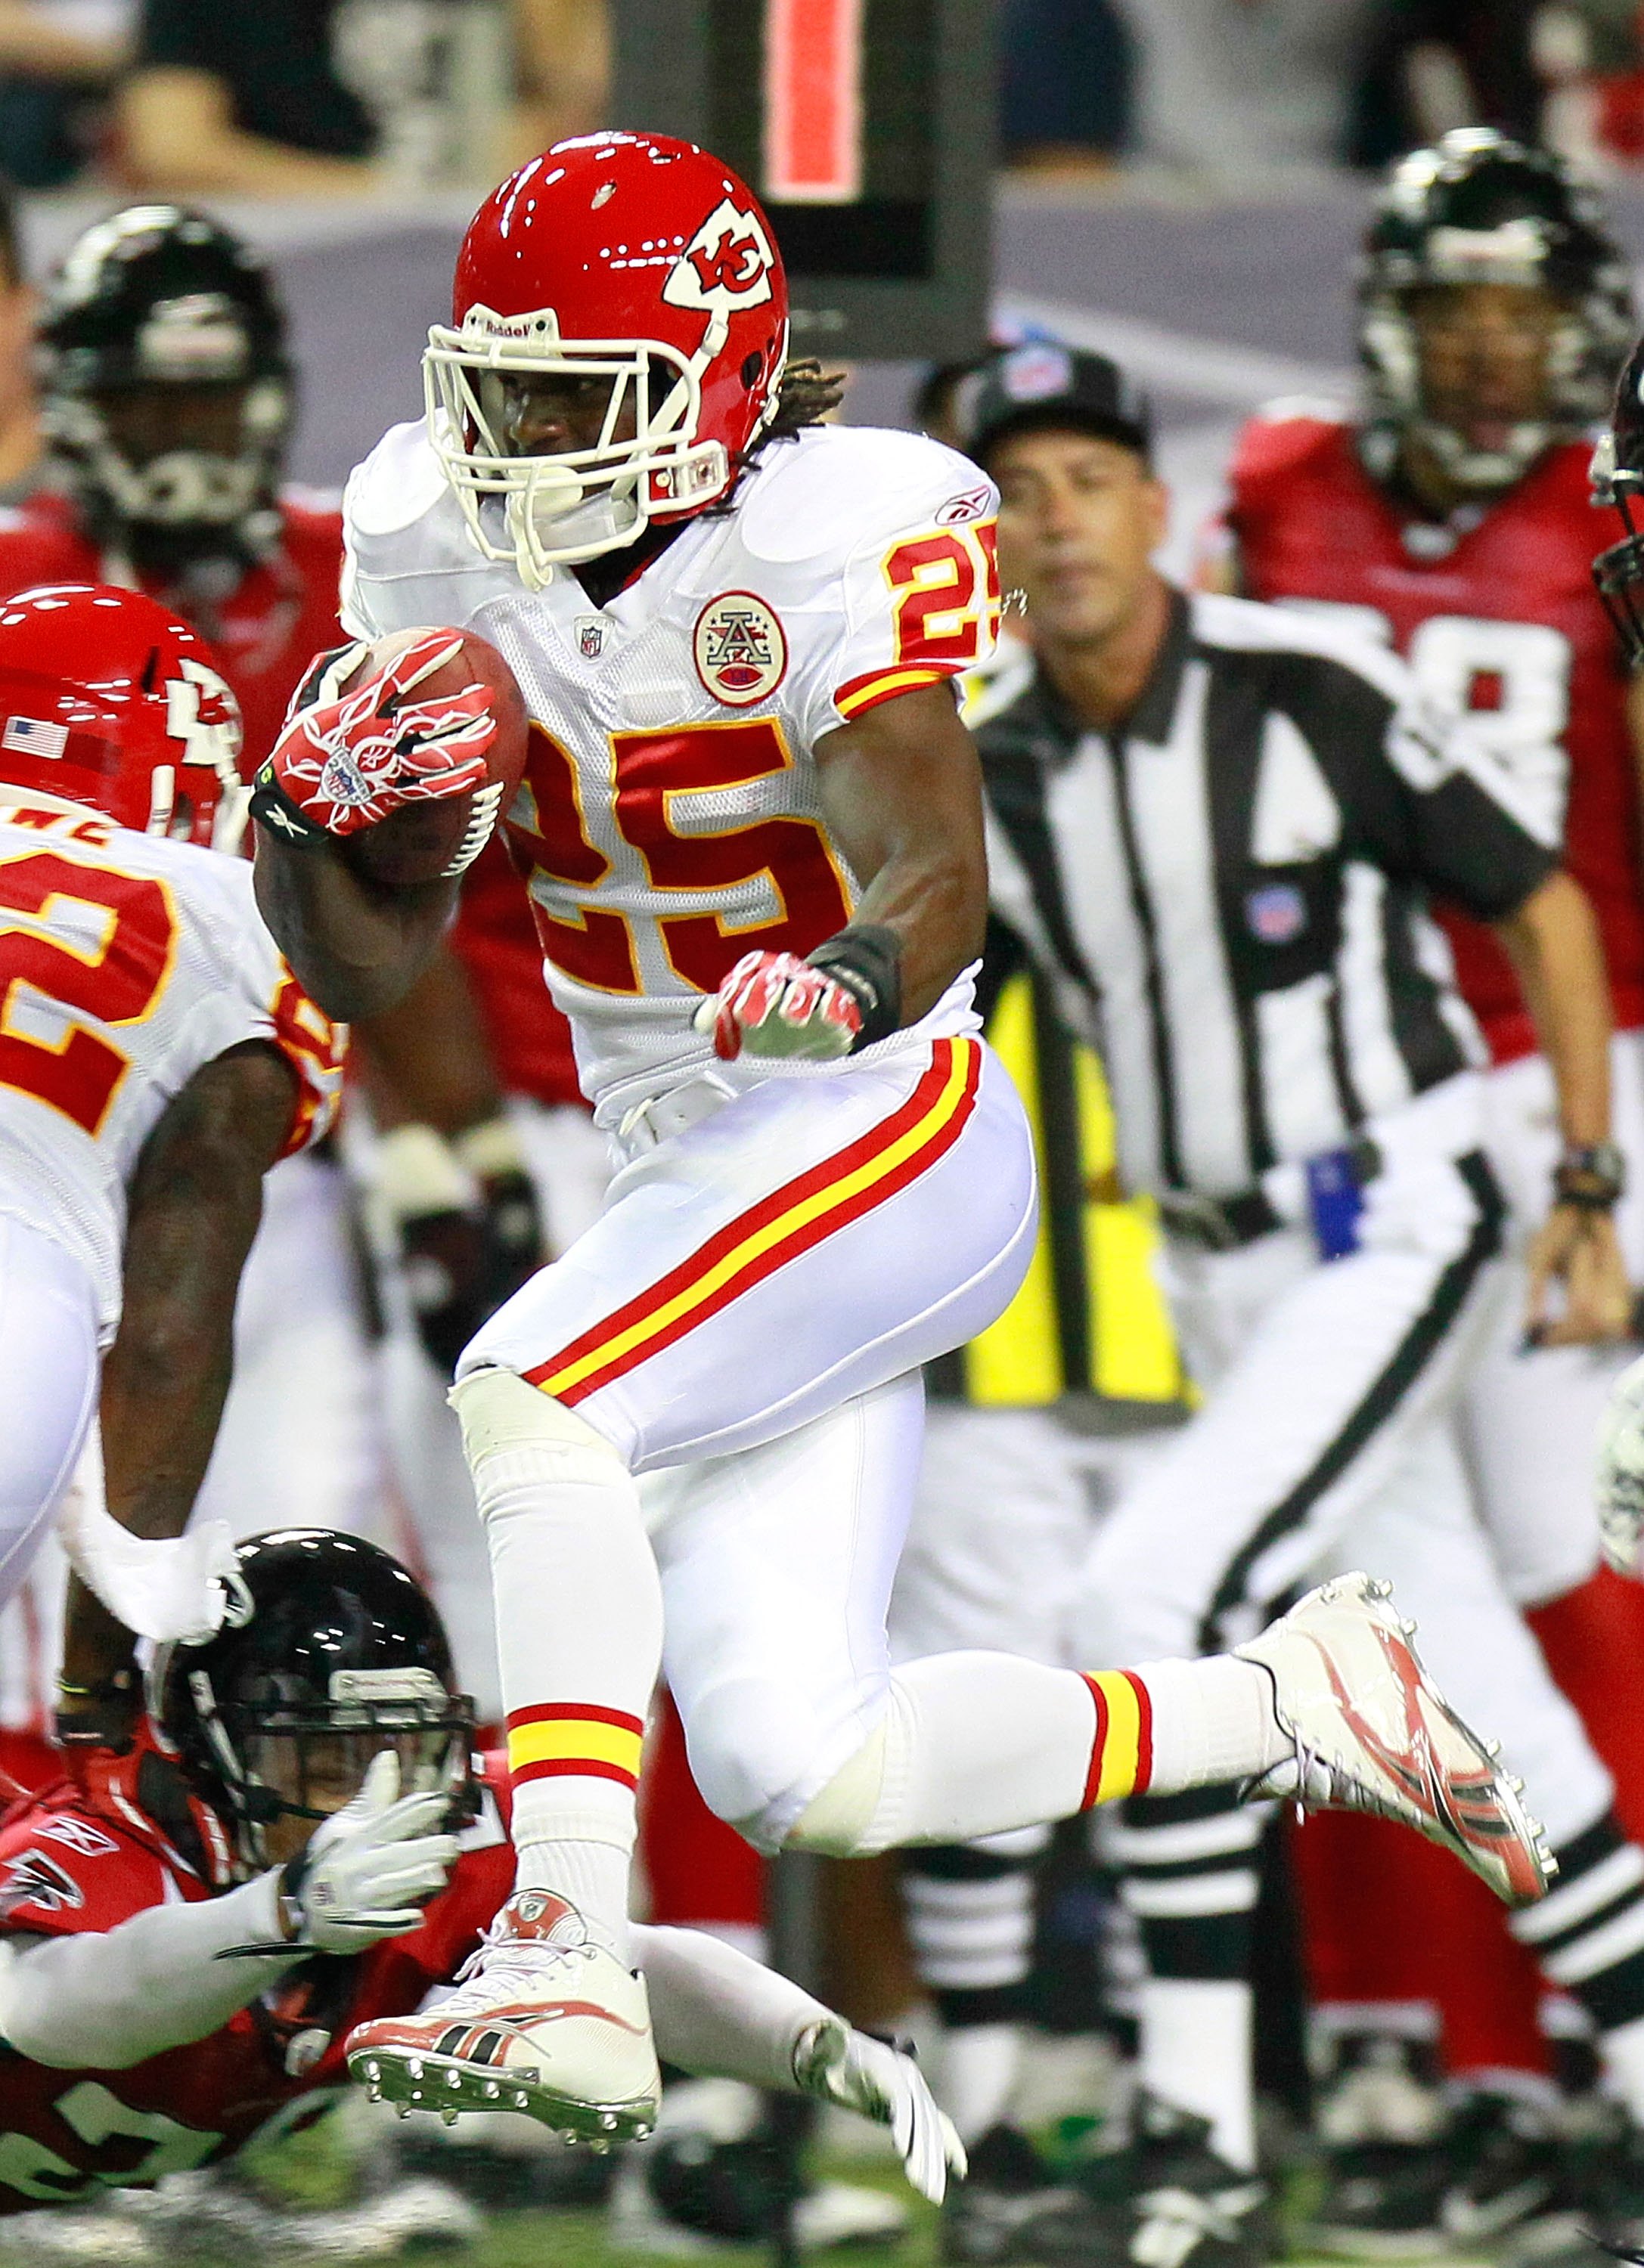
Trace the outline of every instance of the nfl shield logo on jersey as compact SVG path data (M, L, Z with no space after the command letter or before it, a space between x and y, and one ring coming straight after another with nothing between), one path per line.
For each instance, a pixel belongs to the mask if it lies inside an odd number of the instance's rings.
M1246 901L1247 923L1252 935L1262 943L1277 946L1291 943L1307 925L1307 904L1301 890L1289 883L1277 883L1250 892Z
M730 706L749 706L772 695L785 675L787 659L786 636L775 612L755 594L733 591L713 599L703 610L695 627L694 647L696 667L703 685L717 701Z
M599 659L602 652L606 627L604 618L599 615L584 615L577 618L576 626L579 652L584 659L592 660Z

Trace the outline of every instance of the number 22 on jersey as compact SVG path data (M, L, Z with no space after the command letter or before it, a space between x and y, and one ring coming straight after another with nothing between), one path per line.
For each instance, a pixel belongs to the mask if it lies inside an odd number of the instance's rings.
M96 1139L130 1062L127 1055L107 1034L108 1028L141 1022L154 1012L172 970L177 936L176 910L168 887L159 880L41 850L0 857L0 1084L46 1103Z

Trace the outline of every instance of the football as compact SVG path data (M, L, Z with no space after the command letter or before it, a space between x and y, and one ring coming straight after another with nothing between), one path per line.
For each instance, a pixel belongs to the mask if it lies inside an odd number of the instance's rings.
M488 784L469 795L406 805L350 839L350 860L377 882L394 888L457 876L473 862L511 801L523 774L527 751L527 717L517 681L508 662L493 644L471 632L452 632L461 638L461 650L405 696L409 704L458 695L477 681L490 688L499 730L487 757ZM429 633L426 625L376 640L340 691L382 668L405 646Z

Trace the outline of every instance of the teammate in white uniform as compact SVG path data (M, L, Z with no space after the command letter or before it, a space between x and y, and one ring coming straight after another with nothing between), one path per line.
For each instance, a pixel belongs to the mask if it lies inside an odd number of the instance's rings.
M15 1588L87 1445L100 1381L109 1499L122 1525L112 1529L93 1501L77 1509L70 1549L106 1601L138 1623L193 1569L194 1599L177 1594L184 1616L213 1609L205 1562L136 1542L180 1535L203 1469L227 1381L234 1289L258 1216L262 1170L325 1129L340 1079L338 1035L303 996L256 914L248 866L207 846L243 822L238 707L196 636L152 599L126 591L62 585L20 594L0 609L0 1601Z
M595 2135L644 2131L657 2088L642 1983L626 1970L626 1884L643 1713L662 1660L707 1800L757 1844L854 1852L998 1831L1148 1786L1298 1774L1297 1745L1332 1764L1314 1792L1390 1805L1455 1842L1454 1775L1481 1791L1493 1833L1465 1845L1508 1896L1537 1894L1537 1838L1482 1752L1435 1714L1416 1753L1402 1715L1382 1728L1424 1793L1398 1793L1332 1696L1359 1691L1372 1660L1419 1711L1403 1639L1359 1580L1253 1646L1271 1676L1233 1657L1096 1677L976 1653L888 1668L883 1612L913 1487L922 1418L917 1367L989 1323L1017 1286L1034 1232L1033 1161L1019 1102L976 1035L969 985L987 903L977 762L947 686L992 636L992 487L970 465L923 438L813 428L835 395L813 364L786 369L785 286L763 215L743 184L691 145L614 133L556 146L487 200L459 256L453 326L431 334L429 429L394 431L350 482L345 622L362 637L433 621L475 627L512 662L535 725L507 832L534 899L553 995L571 1019L583 1086L623 1161L597 1224L503 1308L463 1355L454 1395L493 1558L520 1881L472 1979L436 2018L355 2035L354 2067L403 2101L488 2108L509 2102ZM355 859L360 680L348 702L305 711L257 777L259 899L296 966L337 1012L372 1012L408 982L449 910L443 883L387 892ZM439 745L401 742L406 781L439 792ZM373 716L372 815L399 799ZM567 1898L587 1930L572 1952L550 1924ZM654 1475L649 1540L636 1476ZM561 2021L568 1995L599 2021Z

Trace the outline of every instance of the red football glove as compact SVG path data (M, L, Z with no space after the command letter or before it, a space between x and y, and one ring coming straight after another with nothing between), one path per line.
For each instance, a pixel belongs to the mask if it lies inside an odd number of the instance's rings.
M717 1057L730 1060L744 1051L756 1056L829 1061L849 1055L862 1027L862 1011L856 998L844 985L793 954L754 950L737 961L715 994L704 1001L693 1020L697 1031L712 1034Z
M314 702L289 717L273 754L258 775L258 787L276 790L302 831L343 838L377 823L409 802L460 798L482 787L487 780L486 755L498 734L489 688L476 681L455 696L409 703L404 697L461 651L461 639L443 630L417 638L377 674L346 694L338 694L335 681L360 650L350 649L321 677Z

